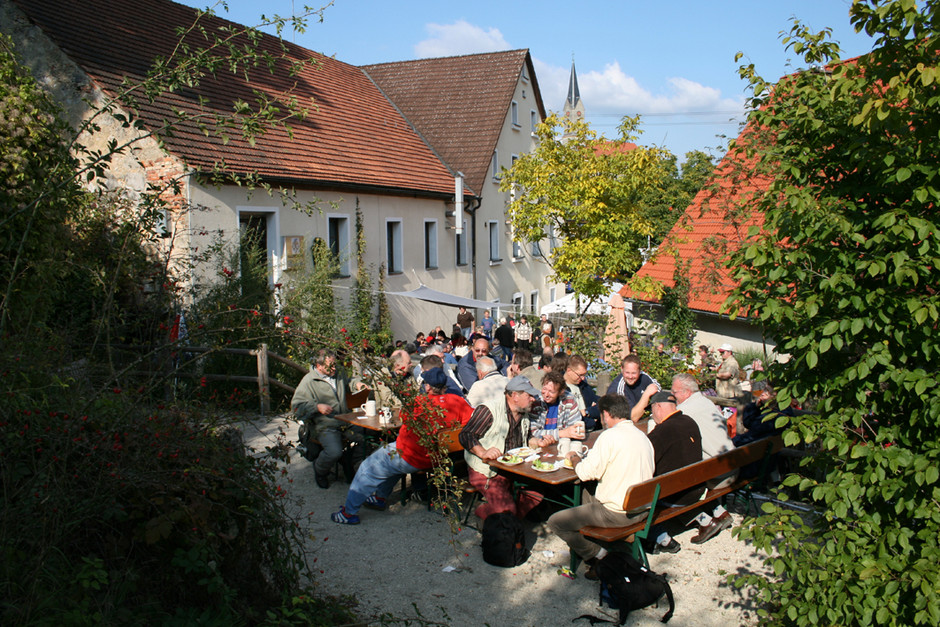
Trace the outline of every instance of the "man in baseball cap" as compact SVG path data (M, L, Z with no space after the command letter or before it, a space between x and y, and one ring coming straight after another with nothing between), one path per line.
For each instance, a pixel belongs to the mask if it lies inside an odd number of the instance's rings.
M465 456L468 466L469 482L483 495L485 502L474 511L481 520L494 513L509 512L521 519L542 500L542 494L529 490L519 490L514 498L510 481L487 464L513 449L525 446L530 432L528 413L540 393L525 376L519 375L509 380L504 393L499 398L488 400L474 409L470 419L459 435L459 441L465 450Z

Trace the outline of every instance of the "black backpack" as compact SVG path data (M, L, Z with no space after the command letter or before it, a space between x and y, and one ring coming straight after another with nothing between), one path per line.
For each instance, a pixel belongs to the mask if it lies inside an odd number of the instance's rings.
M300 421L298 429L298 445L297 450L303 457L309 461L314 462L317 458L322 449L319 443L312 438L311 430L306 421Z
M488 516L484 521L482 533L482 540L483 560L490 564L503 567L511 567L519 565L525 562L528 556L525 544L524 530L521 522L512 513L504 512Z
M631 556L622 552L611 552L596 564L595 568L600 580L600 605L607 604L610 608L619 610L619 625L624 625L630 612L657 603L664 596L668 599L669 609L660 621L664 623L668 622L674 613L675 604L671 589L664 575L660 575L649 570ZM582 615L574 620L583 618L589 620L592 625L599 622L611 622L588 615Z

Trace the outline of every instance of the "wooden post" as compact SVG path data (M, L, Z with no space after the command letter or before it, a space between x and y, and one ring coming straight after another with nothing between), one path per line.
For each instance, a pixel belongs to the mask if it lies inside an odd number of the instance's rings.
M260 400L260 406L261 414L264 415L270 410L270 396L269 385L268 362L268 353L266 344L262 344L259 349L255 351L257 359L257 377Z

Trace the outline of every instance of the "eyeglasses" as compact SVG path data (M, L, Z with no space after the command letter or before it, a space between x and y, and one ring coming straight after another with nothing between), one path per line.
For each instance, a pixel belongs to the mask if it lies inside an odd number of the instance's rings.
M570 372L580 379L584 379L586 376L587 372L580 373L576 371L572 370L569 370Z

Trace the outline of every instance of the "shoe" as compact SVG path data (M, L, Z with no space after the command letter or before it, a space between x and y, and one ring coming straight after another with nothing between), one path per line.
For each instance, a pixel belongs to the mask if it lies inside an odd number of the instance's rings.
M345 507L341 507L340 510L331 514L331 519L334 523L352 525L356 525L360 523L360 519L358 515L351 515L346 513Z
M595 567L598 561L596 557L585 561L585 565L587 566L586 570L584 574L584 578L590 581L598 581L599 577L596 572Z
M691 542L695 544L701 544L709 540L719 534L722 530L731 526L733 522L730 515L725 514L720 517L711 521L708 525L701 527L698 534L691 539Z
M363 504L366 507L370 509L382 511L386 510L388 506L386 500L373 494L366 498Z
M330 485L327 475L318 473L315 469L315 480L318 487L322 489L329 489Z
M655 541L652 552L653 554L668 553L674 554L679 552L681 550L681 546L674 538L670 538L669 542L665 545Z

